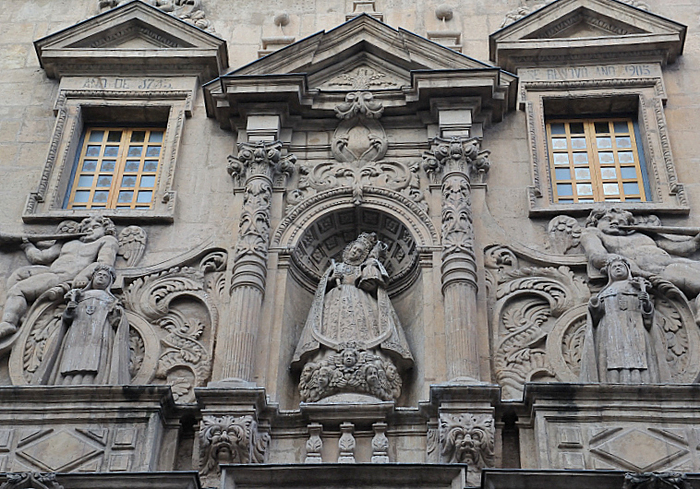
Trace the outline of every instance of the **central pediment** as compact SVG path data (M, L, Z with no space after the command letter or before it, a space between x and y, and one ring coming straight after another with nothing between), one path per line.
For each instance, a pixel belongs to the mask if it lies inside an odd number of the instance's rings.
M507 107L514 107L515 91L512 87L516 78L494 65L476 60L401 28L395 29L367 14L362 14L329 31L319 32L233 71L204 86L208 114L217 118L223 127L230 127L230 119L242 105L261 101L288 103L293 113L311 109L326 111L332 115L334 107L343 100L347 91L370 90L378 95L389 112L417 101L427 94L442 92L446 96L479 97L489 110L493 109L494 119L499 120Z
M377 64L383 65L397 73L403 72L406 79L411 70L495 68L490 64L481 62L433 42L404 29L395 29L366 14L362 14L328 32L320 32L299 41L239 69L232 71L230 75L248 75L306 73L311 80L316 80L322 84L331 80L316 75L321 72L338 72L358 63L358 58L365 57L368 68L376 68Z

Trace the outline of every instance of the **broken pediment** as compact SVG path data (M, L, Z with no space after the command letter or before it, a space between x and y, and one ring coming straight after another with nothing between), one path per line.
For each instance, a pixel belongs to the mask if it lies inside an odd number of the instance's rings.
M469 57L403 29L395 29L367 14L362 14L331 30L317 33L274 52L256 61L231 72L204 86L207 115L216 117L224 128L231 128L231 118L243 117L248 105L263 100L269 103L286 103L291 113L299 113L311 110L325 111L333 117L335 107L343 101L348 91L370 90L378 96L389 113L395 109L405 111L408 104L422 102L439 93L444 97L479 97L485 109L492 111L494 120L499 120L508 107L514 107L515 95L515 77L495 66ZM427 105L420 110L431 109Z
M229 65L225 41L139 0L134 0L36 41L35 48L41 64L49 77L111 75L197 75L204 81L214 78Z
M631 62L648 62L671 63L682 53L687 27L681 24L616 0L559 0L544 6L494 33L490 37L490 59L508 71L515 72L519 67L549 64L560 65L564 63L609 60L617 60Z

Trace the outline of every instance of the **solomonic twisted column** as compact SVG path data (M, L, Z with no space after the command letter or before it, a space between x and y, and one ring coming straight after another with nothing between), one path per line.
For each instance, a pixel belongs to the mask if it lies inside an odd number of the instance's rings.
M229 321L227 330L220 333L217 348L217 370L214 375L218 380L233 379L247 381L252 381L254 368L254 351L260 320L260 313L265 289L270 227L270 210L273 179L277 173L291 174L296 159L294 155L281 156L282 142L239 143L237 157L230 156L228 170L232 177L245 181L244 201L239 226L238 239L233 255L234 262L231 279Z
M458 381L480 381L478 346L477 310L476 305L477 281L471 201L470 174L485 173L489 168L488 151L479 152L479 141L474 138L431 139L432 149L424 154L424 169L436 179L441 177L442 191L442 259L441 276L444 299L446 344L448 379Z

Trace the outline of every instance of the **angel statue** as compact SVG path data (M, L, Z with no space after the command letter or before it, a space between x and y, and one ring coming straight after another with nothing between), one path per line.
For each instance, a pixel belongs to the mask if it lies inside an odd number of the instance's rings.
M0 339L15 333L23 316L31 305L40 299L57 300L70 288L80 289L86 286L94 270L100 265L114 266L118 255L123 256L129 267L133 266L142 258L146 243L146 235L144 230L137 226L129 226L117 235L114 223L108 217L94 216L83 219L79 224L73 221L65 221L59 225L58 234L50 235L32 235L16 236L0 234L0 241L5 244L17 241L31 265L18 268L9 277L7 285L8 291L0 322ZM32 241L41 240L36 246Z
M292 361L292 367L300 368L305 365L299 388L303 402L312 402L340 393L358 393L385 400L398 399L401 389L401 379L397 369L404 370L413 365L413 359L396 313L386 291L389 277L381 261L386 253L386 245L377 239L375 233L362 233L344 249L341 262L333 261L318 285L312 305Z
M41 384L71 385L84 384L108 384L123 385L129 383L129 350L128 323L124 310L117 299L109 290L116 277L114 269L109 265L97 264L87 286L81 289L72 289L66 295L68 302L62 316L61 323L53 338L49 341L42 365L36 372L35 382Z

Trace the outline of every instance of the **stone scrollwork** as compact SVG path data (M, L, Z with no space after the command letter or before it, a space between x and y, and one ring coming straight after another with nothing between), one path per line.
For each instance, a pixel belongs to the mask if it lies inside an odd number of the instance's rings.
M206 385L211 373L211 355L207 346L201 341L204 333L210 339L218 318L218 312L205 288L204 271L189 267L175 267L173 269L139 278L130 284L126 289L124 295L125 302L129 310L156 326L154 330L160 345L154 377L160 379L173 386L173 395L178 402L190 402L194 400L194 387Z
M586 303L590 293L582 278L576 277L572 271L566 267L553 268L525 267L502 273L495 291L496 306L493 313L498 325L498 337L494 365L497 381L502 388L502 395L504 399L520 398L525 383L538 377L554 379L557 374L551 366L547 351L548 335L554 321L575 306Z
M440 413L439 432L440 455L443 463L467 463L469 474L478 474L481 469L494 466L495 458L494 446L495 442L495 430L493 416L489 414L451 413Z
M88 287L68 291L67 298L44 296L38 299L27 313L26 323L13 345L9 360L9 372L13 385L56 383L56 372L86 370L85 365L95 359L110 358L109 376L98 367L94 383L119 384L171 384L176 403L194 402L194 387L205 385L210 378L213 341L218 323L218 306L221 302L227 255L225 251L218 249L203 249L172 260L170 266L154 267L148 274L139 274L133 269L116 270L123 284L123 290L103 290L95 277L103 270L110 271L109 266L98 264ZM106 324L100 331L115 332L104 336L114 337L112 354L106 354L110 342L92 340L92 344L81 354L82 343L71 338L71 330L91 321L80 316L100 319L91 326ZM67 299L78 303L75 314L67 314ZM60 333L66 326L66 315L74 317L63 341ZM83 365L80 369L65 367L64 357L79 358L71 361L73 365ZM87 300L99 299L100 303L80 305L83 297ZM85 338L92 338L88 333L80 333ZM119 359L114 354L119 346ZM76 378L69 383L79 383Z
M691 489L692 487L685 474L677 472L647 472L645 473L626 473L622 489Z
M336 115L341 121L334 132L331 144L331 149L334 160L314 165L302 165L299 170L299 180L296 188L291 191L287 198L288 210L315 194L322 191L341 186L352 187L354 200L357 205L363 201L363 187L381 187L396 191L411 199L425 210L427 206L424 196L420 189L419 164L402 161L384 159L388 149L388 140L383 127L379 121L384 109L382 103L375 100L372 92L356 91L347 94L344 102L335 108Z
M220 474L220 464L233 463L241 464L256 463L264 463L267 450L270 440L269 433L259 431L257 422L252 416L246 415L237 417L228 415L222 416L204 416L202 420L199 435L200 454L199 459L199 471L202 476L216 475Z
M6 476L7 480L0 485L0 489L63 489L62 485L58 483L55 473L22 472L24 473L7 473Z

